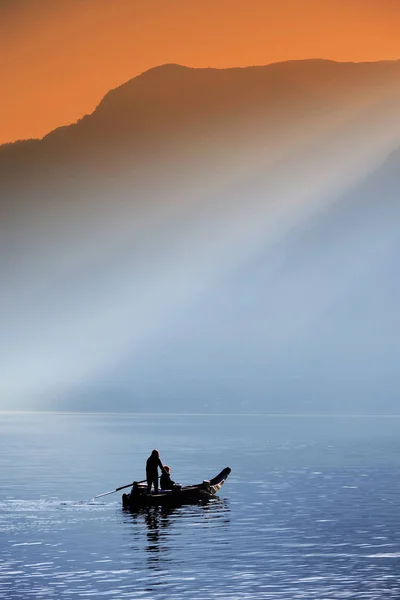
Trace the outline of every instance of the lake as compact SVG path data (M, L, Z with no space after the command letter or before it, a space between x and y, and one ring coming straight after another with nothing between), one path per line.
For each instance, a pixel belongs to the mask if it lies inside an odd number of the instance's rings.
M400 530L399 523L400 477L400 417L390 416L155 415L34 413L0 413L0 465L1 483L0 506L0 597L7 599L78 599L82 598L139 599L265 599L290 600L379 599L400 598ZM93 496L145 477L145 461L153 448L159 449L162 461L170 465L172 478L182 484L197 483L214 476L227 465L233 469L218 498L206 504L169 510L154 508L134 514L121 510L121 492L92 501Z

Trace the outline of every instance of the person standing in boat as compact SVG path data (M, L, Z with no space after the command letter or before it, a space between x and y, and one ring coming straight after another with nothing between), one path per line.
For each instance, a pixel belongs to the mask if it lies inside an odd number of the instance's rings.
M147 493L150 493L153 485L154 487L155 493L158 493L158 480L159 476L158 472L158 468L160 468L162 473L167 473L160 459L160 456L158 450L153 450L150 456L147 460L146 465Z
M170 473L170 468L168 465L164 465L164 471L161 476L160 479L160 488L163 490L171 490L173 487L175 483L171 478Z

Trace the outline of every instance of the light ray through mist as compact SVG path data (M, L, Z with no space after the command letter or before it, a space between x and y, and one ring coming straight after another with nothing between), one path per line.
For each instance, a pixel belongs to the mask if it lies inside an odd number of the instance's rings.
M133 370L151 348L161 348L171 327L179 331L195 307L213 297L214 291L240 269L245 269L262 252L272 257L263 274L265 285L272 284L264 309L269 316L265 324L247 323L247 328L260 338L268 338L266 354L281 353L296 342L354 287L354 277L362 278L393 253L395 234L385 238L391 224L383 222L379 231L369 230L369 222L358 238L349 233L331 260L342 265L348 255L353 257L340 272L326 272L313 261L283 275L281 262L273 260L277 246L290 245L299 233L338 200L340 196L361 182L384 162L390 152L400 146L400 122L396 98L384 95L360 107L338 113L319 126L301 128L281 145L276 157L271 160L271 149L251 141L220 168L212 179L192 164L192 180L161 189L156 182L149 191L143 190L139 202L132 200L133 190L128 186L101 193L81 211L78 203L71 213L68 204L51 206L52 218L39 212L20 226L10 258L3 255L4 285L1 298L2 330L0 392L5 404L21 398L31 398L33 404L41 394L62 391L94 381L130 357ZM376 236L377 243L365 254L369 236ZM239 335L244 322L239 322L232 336Z

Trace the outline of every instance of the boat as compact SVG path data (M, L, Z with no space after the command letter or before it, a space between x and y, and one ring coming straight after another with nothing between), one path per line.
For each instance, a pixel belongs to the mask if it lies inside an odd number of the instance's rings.
M210 480L205 480L197 485L182 486L176 483L171 490L161 490L157 493L147 493L147 485L143 483L134 484L131 493L122 495L122 506L126 509L138 509L150 506L180 506L186 504L193 504L203 500L207 500L215 496L225 482L231 471L230 467L225 467L217 476Z

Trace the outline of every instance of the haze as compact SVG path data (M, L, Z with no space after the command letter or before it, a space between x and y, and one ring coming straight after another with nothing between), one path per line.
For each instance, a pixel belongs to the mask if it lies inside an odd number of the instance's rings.
M2 285L0 301L0 407L33 409L219 412L396 412L400 385L398 370L400 327L398 312L400 125L400 62L395 60L398 10L396 2L311 2L298 3L246 2L184 3L88 2L2 2L1 10L2 73L7 93L0 96L3 141L36 136L40 139L0 145L0 270Z

